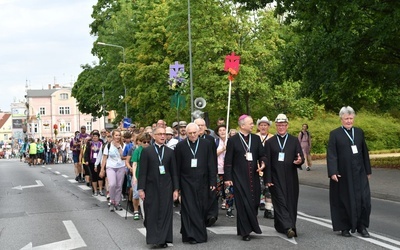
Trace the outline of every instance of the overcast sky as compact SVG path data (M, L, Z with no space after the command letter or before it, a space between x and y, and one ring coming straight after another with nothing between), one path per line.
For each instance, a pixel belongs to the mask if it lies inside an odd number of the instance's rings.
M97 0L0 0L0 103L0 110L5 111L10 111L10 103L24 99L26 82L31 89L47 89L49 84L58 83L62 85L72 86L81 71L80 65L97 61L90 53L95 38L89 35L90 30L89 25L92 21L91 15L92 11L92 6L96 4Z

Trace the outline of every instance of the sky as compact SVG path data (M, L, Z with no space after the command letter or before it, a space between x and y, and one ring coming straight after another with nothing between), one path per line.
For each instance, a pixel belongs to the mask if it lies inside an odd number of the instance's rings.
M49 84L57 83L64 86L72 86L82 70L81 65L86 64L92 64L98 61L91 53L92 46L96 38L90 35L89 24L94 20L91 18L92 6L96 4L97 0L0 0L0 111L10 111L10 103L24 100L26 83L30 89L47 89Z

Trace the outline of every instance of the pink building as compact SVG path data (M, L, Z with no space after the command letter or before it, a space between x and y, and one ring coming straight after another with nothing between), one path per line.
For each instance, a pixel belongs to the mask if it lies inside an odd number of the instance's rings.
M53 86L49 84L48 89L27 90L26 100L28 109L27 133L28 137L39 138L68 138L73 136L75 131L80 131L80 126L86 126L88 134L92 129L100 129L104 128L104 118L95 119L90 115L81 113L78 109L76 99L71 96L71 87L63 87L57 84ZM53 128L57 127L57 131L58 132Z

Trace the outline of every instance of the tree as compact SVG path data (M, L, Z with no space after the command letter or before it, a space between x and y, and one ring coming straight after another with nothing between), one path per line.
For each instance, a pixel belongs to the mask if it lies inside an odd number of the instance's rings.
M294 43L284 52L283 71L289 72L288 78L302 81L303 93L318 102L324 104L327 108L336 110L341 106L349 104L358 109L362 107L374 110L388 110L389 106L398 105L398 92L400 72L399 68L400 62L400 31L399 26L400 2L387 0L373 1L359 0L353 1L305 0L277 0L276 14L284 16L286 21L300 37L298 43Z

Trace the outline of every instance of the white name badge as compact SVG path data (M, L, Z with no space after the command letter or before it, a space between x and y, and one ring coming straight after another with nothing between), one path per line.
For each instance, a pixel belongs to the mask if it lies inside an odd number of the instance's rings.
M247 152L246 155L246 160L249 161L253 161L252 153L251 152Z
M97 158L97 153L93 153L93 158Z
M191 166L192 168L196 168L197 166L197 159L191 159Z
M351 146L353 154L357 154L358 152L357 146L355 145L353 145Z
M166 172L165 173L165 169L164 165L160 165L159 168L160 174L164 175Z
M279 161L283 162L285 157L285 153L283 152L279 152L278 158L278 162Z

